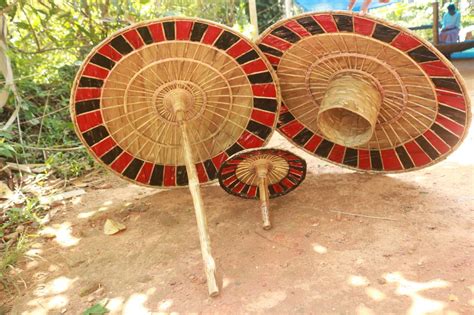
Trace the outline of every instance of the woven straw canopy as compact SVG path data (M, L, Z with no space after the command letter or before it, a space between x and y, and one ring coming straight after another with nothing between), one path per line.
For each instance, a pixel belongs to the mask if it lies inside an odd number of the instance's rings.
M276 123L279 106L279 96L272 68L255 45L238 33L226 27L205 20L182 18L167 18L133 25L116 33L101 43L91 52L79 71L72 90L71 105L72 119L81 140L97 160L124 178L145 185L172 187L188 185L188 180L183 155L183 142L176 114L176 100L179 99L179 109L189 134L189 140L200 183L215 180L220 165L230 156L239 151L264 145L270 136Z
M258 170L263 164L267 171L266 175L269 195L271 199L288 193L296 188L304 179L306 175L306 164L305 160L290 152L278 149L253 149L236 154L223 163L219 171L219 182L222 188L227 192L242 198L255 199L259 199L259 190L258 186L259 182Z
M465 137L470 120L470 103L466 88L460 75L447 59L430 44L405 29L380 20L347 12L324 12L305 14L277 22L263 33L258 41L259 46L277 71L282 95L282 104L278 127L279 131L292 142L312 154L334 163L355 169L377 172L396 172L412 170L428 166L443 159L455 149Z

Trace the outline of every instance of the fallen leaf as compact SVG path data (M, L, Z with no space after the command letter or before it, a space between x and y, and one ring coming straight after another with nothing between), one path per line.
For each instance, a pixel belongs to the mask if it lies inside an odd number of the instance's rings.
M11 190L7 185L2 182L0 182L0 199L8 199L13 196L13 192Z
M126 229L126 226L116 221L111 219L107 219L104 225L104 234L108 235L112 235L117 233L121 231Z

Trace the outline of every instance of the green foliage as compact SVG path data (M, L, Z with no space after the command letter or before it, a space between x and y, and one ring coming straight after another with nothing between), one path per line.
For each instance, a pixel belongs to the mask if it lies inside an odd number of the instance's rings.
M98 303L94 305L85 310L82 314L83 315L102 315L108 313L109 311L105 306L100 303Z

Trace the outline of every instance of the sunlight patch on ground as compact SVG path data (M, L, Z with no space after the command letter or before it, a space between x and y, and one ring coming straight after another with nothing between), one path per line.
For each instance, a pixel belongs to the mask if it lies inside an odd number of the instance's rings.
M421 314L442 312L446 305L444 302L424 297L418 292L421 291L430 289L443 288L450 286L449 282L440 279L436 279L426 282L418 282L407 280L400 273L396 272L387 274L384 276L388 283L393 283L398 285L395 294L409 296L412 300L412 304L406 314Z
M356 275L350 275L347 281L349 285L356 286L366 286L369 284L369 280L365 277Z
M317 253L322 254L326 254L328 250L327 249L327 248L319 244L315 243L312 244L313 250Z
M72 233L71 222L65 222L60 224L55 224L51 226L46 227L39 232L40 235L49 238L53 238L60 246L65 247L69 247L77 245L81 239L73 236Z
M382 301L386 297L384 293L378 289L373 287L367 287L365 290L366 294L375 301L380 302L378 301Z
M228 287L233 281L234 283L233 279L227 278L229 277L224 277L223 280L222 284L222 288L225 288Z
M365 305L363 304L359 304L356 308L356 314L359 315L375 315L375 312L369 308Z
M173 304L173 300L171 299L166 299L162 301L161 301L158 306L158 310L164 312L162 311L167 311Z

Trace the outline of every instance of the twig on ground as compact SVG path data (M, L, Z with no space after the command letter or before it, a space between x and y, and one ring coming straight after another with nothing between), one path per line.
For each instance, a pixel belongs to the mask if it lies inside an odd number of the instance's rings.
M339 214L351 215L352 216L362 217L376 219L386 220L393 221L399 221L396 219L384 217L373 216L361 214L351 213L342 211L330 210L332 212Z

